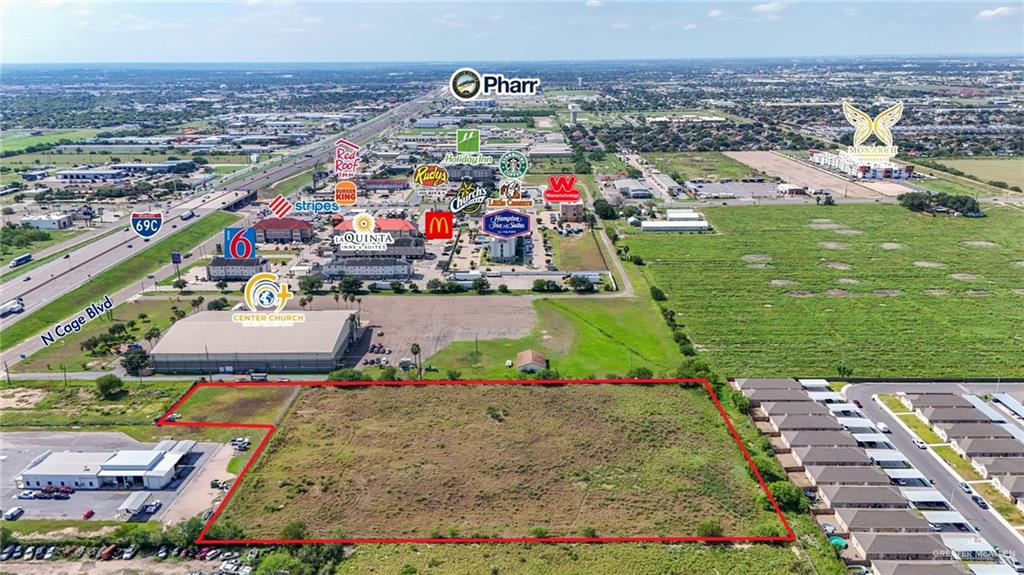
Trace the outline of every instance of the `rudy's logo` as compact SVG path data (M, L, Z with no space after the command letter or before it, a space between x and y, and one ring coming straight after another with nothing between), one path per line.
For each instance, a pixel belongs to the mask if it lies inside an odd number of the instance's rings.
M453 213L463 212L472 215L480 212L488 196L487 190L481 187L479 189L475 184L470 181L463 181L456 193L449 203L449 210Z
M413 177L414 184L430 187L437 187L448 183L449 177L447 170L443 166L437 165L421 165L416 168Z
M262 272L252 276L248 281L244 289L244 301L250 312L237 312L232 315L232 320L247 327L273 327L290 326L296 323L304 322L305 316L301 313L281 313L287 303L293 296L285 282L279 282L277 274Z
M425 211L424 230L426 239L431 240L436 239L447 240L453 238L453 216L452 212L444 211Z
M450 78L449 87L453 96L461 101L471 101L482 95L535 95L540 82L539 78L508 78L501 74L486 73L482 74L471 68L463 68L454 72Z

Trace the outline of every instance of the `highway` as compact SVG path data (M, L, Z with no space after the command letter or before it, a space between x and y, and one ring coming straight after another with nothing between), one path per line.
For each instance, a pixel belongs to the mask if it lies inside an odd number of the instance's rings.
M984 511L974 503L970 496L959 488L959 480L948 471L931 449L923 450L913 444L913 436L872 398L875 394L892 394L900 392L916 393L991 393L997 389L995 384L891 383L867 383L849 385L842 390L849 401L857 400L863 405L862 410L871 421L885 423L891 430L890 440L897 449L908 457L912 465L933 482L935 488L973 525L979 529L979 534L991 544L1002 550L1013 550L1017 557L1024 557L1024 540L1010 531L997 517L993 508ZM1003 383L998 387L1002 392L1024 391L1024 383Z
M327 164L325 171L333 170L334 142L340 137L364 145L389 128L403 124L431 104L431 98L420 96L341 133L294 150L283 159L279 157L263 163L267 166L241 178L231 178L217 190L194 196L170 208L163 208L164 218L163 229L150 241L158 241L188 226L205 215L222 208L224 204L244 191L263 189L276 182L306 170L318 163ZM19 296L25 299L26 310L20 314L12 314L0 320L0 329L4 329L36 310L148 246L133 230L119 232L89 243L61 258L31 270L25 275L14 278L0 286L4 301ZM2 354L2 358L10 366L41 347L38 337L33 337ZM180 214L190 209L199 216L186 221L180 220ZM53 323L64 318L52 318Z

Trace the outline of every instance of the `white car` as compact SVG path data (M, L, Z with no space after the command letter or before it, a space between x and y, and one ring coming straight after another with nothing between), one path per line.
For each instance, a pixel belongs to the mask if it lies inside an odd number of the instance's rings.
M29 490L25 490L18 494L16 498L25 500L29 499L35 499L35 491Z
M913 442L919 449L927 449L927 445L924 441L919 438L915 438L914 437Z
M887 424L883 422L878 422L877 421L876 426L881 433L885 433L886 434L891 433L891 431Z

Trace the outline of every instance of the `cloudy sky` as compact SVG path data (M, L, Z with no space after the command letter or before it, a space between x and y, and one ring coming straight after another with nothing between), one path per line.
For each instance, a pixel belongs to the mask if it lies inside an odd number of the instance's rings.
M255 0L233 2L165 1L80 2L68 0L6 1L1 5L2 62L316 62L607 59L867 55L1019 54L1024 50L1024 3L875 2L658 3L597 0L566 2L315 2Z

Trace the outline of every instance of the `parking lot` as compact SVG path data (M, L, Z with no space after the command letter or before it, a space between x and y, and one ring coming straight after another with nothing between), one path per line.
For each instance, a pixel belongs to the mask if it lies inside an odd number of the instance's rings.
M16 497L23 490L16 487L14 479L32 460L48 449L55 451L114 451L124 449L150 449L155 444L142 444L120 432L5 432L3 444L0 448L0 501L5 511L16 506L26 510L22 518L33 519L81 519L86 510L92 509L96 520L118 519L117 509L132 492L120 490L79 490L67 500L21 500ZM207 463L210 454L216 446L212 444L198 444L195 453L188 456L187 463L183 476L171 483L168 489L152 491L152 499L162 501L163 507L152 516L138 516L140 520L159 519L173 500L178 496L179 488Z

